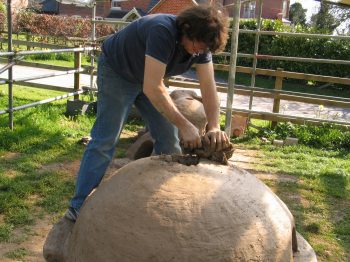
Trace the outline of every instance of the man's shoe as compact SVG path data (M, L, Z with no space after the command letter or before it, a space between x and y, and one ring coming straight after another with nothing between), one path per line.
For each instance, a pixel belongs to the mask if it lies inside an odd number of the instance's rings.
M79 215L79 211L78 211L72 207L69 207L64 216L66 218L71 221L75 222L77 219Z

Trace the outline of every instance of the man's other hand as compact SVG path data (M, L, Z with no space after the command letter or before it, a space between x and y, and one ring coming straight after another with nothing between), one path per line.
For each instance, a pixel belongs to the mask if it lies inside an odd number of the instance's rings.
M204 141L207 147L209 144L210 149L212 152L217 151L219 151L226 148L229 144L229 139L226 133L222 131L218 128L215 128L210 130L205 134L204 139Z
M202 147L201 138L200 138L198 129L192 124L189 122L187 122L187 124L179 129L179 132L181 144L185 149L193 149Z

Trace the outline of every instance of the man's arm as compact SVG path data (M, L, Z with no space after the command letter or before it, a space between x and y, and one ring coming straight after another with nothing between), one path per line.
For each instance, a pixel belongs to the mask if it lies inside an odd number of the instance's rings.
M199 80L202 99L204 107L208 121L207 132L205 138L206 143L210 144L212 150L220 150L226 146L230 142L225 132L221 131L220 128L219 116L220 104L216 89L216 86L214 76L214 71L212 62L203 64L197 64L196 67L197 73Z
M184 147L193 148L201 147L201 138L200 140L198 129L191 123L182 115L174 104L169 95L163 83L163 78L165 74L166 65L159 61L151 57L146 55L145 62L144 82L143 87L143 92L148 98L157 110L179 129L179 134L182 141Z

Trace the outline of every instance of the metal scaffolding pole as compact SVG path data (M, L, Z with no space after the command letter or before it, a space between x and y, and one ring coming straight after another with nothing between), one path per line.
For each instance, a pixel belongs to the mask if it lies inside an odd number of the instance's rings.
M13 129L13 81L12 83L13 77L13 69L11 65L8 69L8 103L9 123L9 127L12 131ZM8 40L8 52L12 52L12 15L11 0L7 0L7 12ZM8 64L12 64L13 62L13 56L9 56L8 60Z
M16 56L25 55L40 54L59 53L74 52L83 51L81 52L93 50L93 47L80 47L78 48L74 48L60 49L42 50L23 51L18 51L14 52L12 51L6 52L2 52L0 53L0 57L5 56Z
M284 119L293 120L297 120L304 121L304 123L309 122L322 123L335 124L350 127L348 121L331 120L327 119L319 118L306 117L302 116L288 115L278 113L274 113L263 111L257 111L239 108L232 108L232 111L240 113L251 114L251 113L255 114L259 114L267 116L276 117L280 117ZM221 109L225 110L229 109L225 107L221 107Z
M320 34L300 33L285 32L267 31L262 31L250 30L242 29L241 28L240 33L252 34L267 35L273 35L278 36L276 35L285 36L301 37L312 38L330 38L335 39L350 40L350 36L340 35L334 35Z
M234 90L236 70L237 56L238 44L239 26L240 16L241 4L241 0L236 0L233 10L233 21L231 37L231 49L230 66L228 82L229 83L228 88L226 109L225 124L225 130L226 134L230 137L231 133L232 109Z
M96 24L95 20L96 16L96 3L95 3L92 9L92 17L91 21L92 23L92 28L91 37L92 43L94 43L96 39ZM90 78L90 89L94 88L93 87L94 78L93 74L94 70L94 57L95 53L93 49L90 53L90 58L91 62L90 67L91 65Z
M350 65L350 61L348 60L342 60L322 59L314 58L294 57L279 56L271 55L258 54L255 56L259 59L268 59L273 60L288 61L314 63L336 64L339 64ZM249 58L253 59L255 55L251 54L238 53L237 56L239 58ZM225 56L231 56L231 54L227 52L223 52L219 54Z
M80 90L78 91L69 93L51 98L46 99L28 104L23 105L15 107L11 110L16 111L28 108L33 107L51 102L56 101L70 97L78 94L82 94L87 91L83 90ZM8 113L8 110L0 110L0 115L3 114Z
M76 73L82 73L86 71L83 69L72 69L74 70L69 70L62 72L57 72L51 73L35 76L12 79L12 83L28 81L33 80L41 79L51 77L66 75ZM10 81L8 80L0 80L0 84L8 83Z
M252 89L250 93L249 104L249 110L253 109L252 108L254 92L253 88L255 87L256 73L258 58L259 44L260 38L260 34L257 33L255 36L254 56L253 61L253 69L251 79L251 87ZM258 0L258 17L257 24L258 22L257 32L260 32L261 30L261 24L262 8L263 2L262 0ZM248 120L250 123L250 117L249 115Z
M4 72L16 64L17 63L13 61L13 62L10 63L6 65L2 68L0 70L0 74Z

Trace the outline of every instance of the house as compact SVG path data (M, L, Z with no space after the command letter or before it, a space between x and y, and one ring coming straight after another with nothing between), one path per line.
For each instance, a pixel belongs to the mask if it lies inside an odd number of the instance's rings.
M236 1L232 0L154 0L105 0L101 1L97 1L96 8L96 15L104 18L121 19L125 21L131 21L131 20L147 14L162 13L166 13L177 14L187 7L194 6L200 4L205 4L218 3L225 7L229 15L232 16L233 12L232 4ZM92 13L91 9L87 7L81 7L59 3L54 0L44 0L42 10L47 13L52 13L62 15L78 15L82 17L91 17ZM262 18L279 19L284 20L288 18L289 14L289 10L290 0L263 0ZM259 1L246 1L242 3L241 10L241 18L256 18L258 15L258 7Z
M232 16L233 12L233 8L232 4L236 1L232 0L176 0L178 1L170 0L131 0L129 1L124 1L121 5L121 9L129 9L132 7L137 7L143 9L147 14L160 13L167 13L178 14L182 10L190 6L194 6L198 4L212 4L217 3L225 7L229 15ZM263 0L263 4L262 17L272 19L284 19L288 18L289 12L290 0ZM259 1L247 1L242 3L241 10L241 18L256 18L258 15L258 7Z
M105 17L109 20L115 19L120 20L125 22L129 22L139 18L147 14L148 1L139 1L138 3L134 0L135 1L117 0L112 0L111 2L111 6L109 14ZM136 9L135 4L138 6ZM131 5L130 2L134 2Z
M153 8L148 11L149 14L160 13L166 13L177 14L181 12L183 10L189 7L192 7L198 5L198 3L194 0L181 0L173 1L165 0L161 0L153 6Z
M71 4L63 4L54 0L45 0L40 3L42 7L40 11L43 13L63 15L70 16L91 17L92 15L92 9L88 7L84 7L78 6ZM111 9L111 7L110 0L106 0L108 1L97 1L96 4L96 16L102 17L106 17L109 13Z
M134 8L130 10L131 11L118 9L116 7L112 7L110 12L107 16L106 18L107 20L116 19L120 20L124 22L130 22L139 18L142 17L141 12L134 7Z
M122 0L112 0L112 8L119 7L122 11L128 10L132 10L132 8L136 8L137 11L142 15L158 13L165 13L178 14L184 9L188 7L194 6L198 4L195 0L178 0L174 1L164 0L126 0L128 1ZM109 17L117 18L117 16L113 14L112 10Z
M262 18L273 19L287 19L289 16L289 12L290 0L263 0L262 11ZM241 9L241 18L257 18L259 14L258 13L258 7L259 1L250 1L242 3ZM219 2L224 6L226 6L226 10L227 10L230 16L232 16L233 12L232 4L234 3L234 0L223 0Z

